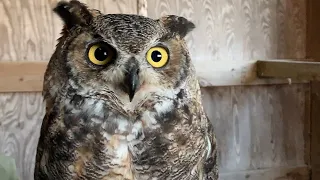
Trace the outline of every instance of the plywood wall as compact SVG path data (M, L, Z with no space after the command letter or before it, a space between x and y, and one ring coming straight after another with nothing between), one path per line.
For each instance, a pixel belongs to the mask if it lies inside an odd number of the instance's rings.
M257 59L296 58L305 58L306 4L306 0L148 0L148 16L155 18L168 14L176 14L186 17L191 20L196 24L197 28L187 37L195 65L199 67L211 64L211 61L247 61ZM202 73L201 68L197 70ZM200 82L204 84L211 82ZM208 80L202 79L202 81L210 81Z
M269 86L231 87L215 87L202 89L204 105L210 119L214 125L218 138L220 157L220 168L223 179L247 179L244 177L254 176L248 179L263 180L275 179L281 177L285 180L290 179L286 174L289 172L297 172L298 175L306 178L309 174L305 174L306 168L299 168L305 166L308 161L308 156L305 152L309 142L304 140L308 138L306 126L308 122L307 116L309 112L308 107L309 101L308 96L310 92L309 85L273 85Z
M202 88L204 105L210 119L215 126L220 149L220 161L221 179L229 180L256 179L262 180L279 179L287 180L296 179L308 179L310 173L306 167L308 161L309 139L308 135L309 127L309 85L297 84L295 85L275 85L232 87L220 87ZM196 24L196 28L187 38L193 60L199 70L211 61L246 61L258 59L305 58L306 54L305 48L306 44L306 0L229 0L225 1L217 0L148 0L148 16L155 18L169 14L177 14L188 18Z
M244 179L255 180L268 180L272 179L291 180L303 180L308 178L309 172L306 167L309 161L308 155L309 141L308 135L309 127L309 84L296 84L294 85L275 85L232 87L210 87L202 89L204 105L210 119L215 126L219 143L220 167L223 180L240 180ZM197 27L187 38L193 60L196 66L205 66L207 61L246 61L254 59L293 58L305 58L306 10L306 0L166 0L148 0L147 12L150 17L155 18L168 14L175 14L184 16L193 21ZM60 32L61 22L57 16L52 13L52 8L57 0L0 0L0 61L30 61L49 60ZM15 158L20 177L24 180L32 180L35 151L44 110L41 93L8 93L0 95L0 151ZM137 0L82 0L90 6L109 13L137 13Z

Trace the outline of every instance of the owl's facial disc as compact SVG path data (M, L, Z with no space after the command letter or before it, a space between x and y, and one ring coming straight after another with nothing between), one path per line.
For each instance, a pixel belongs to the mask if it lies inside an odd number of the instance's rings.
M131 102L135 94L137 89L139 89L139 87L138 87L140 83L139 79L139 75L140 69L138 64L136 60L133 58L134 59L130 60L126 67L126 70L124 84L123 83L125 92L129 95L130 102Z

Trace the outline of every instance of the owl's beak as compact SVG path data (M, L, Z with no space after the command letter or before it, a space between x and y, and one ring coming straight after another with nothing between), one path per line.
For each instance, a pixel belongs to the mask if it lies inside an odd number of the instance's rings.
M137 65L133 65L128 68L126 76L125 83L127 87L127 92L129 96L130 102L131 102L134 96L139 85L139 67Z

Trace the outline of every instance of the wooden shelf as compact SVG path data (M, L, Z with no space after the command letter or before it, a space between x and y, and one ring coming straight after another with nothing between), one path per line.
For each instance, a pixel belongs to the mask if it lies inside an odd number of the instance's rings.
M43 76L47 65L47 62L43 61L21 61L17 62L12 61L8 62L0 62L0 92L37 92L42 91L43 80Z
M276 84L303 83L307 83L311 80L320 79L320 62L312 62L309 60L263 60L241 61L196 61L194 62L201 87L216 86L226 86L249 85ZM0 92L38 92L42 91L43 77L47 65L47 61L11 61L7 62L0 62ZM288 78L292 79L289 82Z
M289 78L295 80L302 80L309 81L320 80L320 62L306 61L274 60L258 60L257 63L257 73L259 78Z

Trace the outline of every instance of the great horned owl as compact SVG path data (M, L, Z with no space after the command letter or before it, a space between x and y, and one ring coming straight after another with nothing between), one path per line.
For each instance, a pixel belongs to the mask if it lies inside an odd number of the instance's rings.
M35 180L52 179L57 180L61 179L148 180L154 179L163 180L218 180L217 152L215 135L202 106L200 89L184 38L195 27L193 23L183 17L172 15L164 16L158 19L153 19L138 15L120 14L103 14L97 10L90 9L84 4L74 0L69 2L60 1L53 10L61 17L65 25L55 51L51 58L44 76L44 86L43 93L46 104L46 113L43 121L37 150L35 170Z

